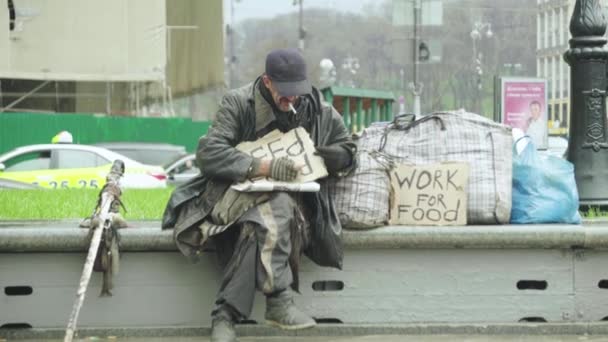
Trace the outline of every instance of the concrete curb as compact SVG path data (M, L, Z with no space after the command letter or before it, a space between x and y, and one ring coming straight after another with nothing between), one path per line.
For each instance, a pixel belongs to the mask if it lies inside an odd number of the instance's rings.
M380 335L436 335L440 334L461 335L602 335L608 335L608 323L597 323L529 323L463 324L409 324L357 325L335 324L321 324L314 328L296 331L285 331L262 325L237 325L237 332L239 336L260 337L289 336L326 337ZM94 336L99 337L178 337L210 336L210 327L151 327L147 328L88 328L78 329L78 336L81 338ZM0 329L0 337L10 340L39 339L61 339L64 335L64 329Z
M608 223L595 223L586 226L557 224L551 225L505 225L461 226L444 227L388 226L365 230L343 230L344 245L350 249L444 248L494 249L567 248L592 248L597 249L608 248ZM0 252L85 252L89 246L88 229L78 228L78 221L36 221L32 222L0 222ZM123 251L176 251L172 230L160 230L160 222L132 222L133 228L121 229L121 247Z

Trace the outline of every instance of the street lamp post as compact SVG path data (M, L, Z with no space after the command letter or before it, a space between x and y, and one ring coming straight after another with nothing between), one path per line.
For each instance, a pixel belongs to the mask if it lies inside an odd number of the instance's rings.
M305 41L306 31L304 27L303 20L304 13L303 12L303 0L294 0L292 5L299 5L299 16L298 37L298 47L300 51L303 51L305 47Z
M472 30L470 34L472 40L473 56L473 62L475 67L476 81L476 95L474 101L476 109L479 113L481 110L480 105L476 105L481 103L480 98L483 85L482 79L483 75L483 55L481 51L479 46L482 39L485 38L489 39L493 37L493 33L491 29L491 23L485 22L475 22Z
M564 59L570 65L571 85L570 99L571 111L571 116L569 128L569 141L567 153L567 159L574 164L574 171L581 205L608 205L608 194L605 189L608 184L608 132L606 126L606 92L608 84L607 75L608 50L606 46L607 40L604 36L607 25L599 0L577 0L574 9L570 23L570 31L572 38L569 42L570 47L564 54Z
M230 24L226 26L226 33L228 37L229 41L229 56L228 60L229 76L229 84L228 88L235 88L237 84L236 75L236 63L237 61L235 47L235 39L234 35L235 33L234 29L235 25L235 1L237 2L240 0L230 0L230 14L231 18L230 20Z
M413 28L414 32L413 45L413 64L414 80L409 85L409 87L412 92L414 100L414 106L413 111L416 116L420 116L421 112L421 104L420 97L423 88L423 84L419 80L419 72L418 68L419 64L419 34L418 30L421 12L421 0L414 0L414 24Z

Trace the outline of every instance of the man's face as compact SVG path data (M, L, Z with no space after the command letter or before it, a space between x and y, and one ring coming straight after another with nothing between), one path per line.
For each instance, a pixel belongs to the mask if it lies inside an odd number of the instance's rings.
M536 103L534 103L530 105L530 109L531 117L535 120L537 120L540 116L541 112L540 107L540 105Z
M290 112L290 103L295 107L296 102L299 98L299 96L288 96L290 97L281 96L273 85L271 80L264 74L263 79L264 85L269 89L275 104L280 110L286 112Z

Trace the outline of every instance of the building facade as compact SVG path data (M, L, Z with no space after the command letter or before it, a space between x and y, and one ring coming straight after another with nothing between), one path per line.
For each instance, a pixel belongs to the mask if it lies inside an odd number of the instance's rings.
M224 91L223 30L222 0L183 0L179 1L159 0L55 0L8 0L8 6L0 6L0 113L15 112L98 113L123 116L188 117L201 121L211 119L217 98Z
M570 89L570 70L568 65L563 59L563 53L567 50L570 37L569 26L570 19L574 8L575 0L537 0L538 5L537 22L537 76L547 79L548 102L547 107L549 135L567 135L571 115L569 103Z

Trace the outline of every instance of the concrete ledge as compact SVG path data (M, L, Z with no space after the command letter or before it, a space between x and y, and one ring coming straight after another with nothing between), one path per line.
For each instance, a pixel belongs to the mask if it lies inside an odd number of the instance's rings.
M485 226L426 227L422 226L388 226L364 231L344 230L344 241L346 246L350 248L485 248L509 249L516 248L569 248L573 246L582 246L585 242L586 230L583 226L569 225L491 225ZM597 228L597 235L608 236L608 227L604 228Z
M588 248L599 249L608 248L608 223L603 222L586 225L499 225L440 227L388 226L365 230L345 230L343 235L345 246L350 249L358 249L379 248L383 249L414 248L468 248L472 249L487 248L497 249L562 248ZM87 229L78 228L78 221L5 221L0 224L0 252L82 252L87 250L89 242ZM140 222L136 221L131 223L132 227L121 230L123 251L176 251L171 230L161 231L159 222Z
M604 267L608 260L608 223L587 225L526 225L442 227L418 227L396 226L369 230L344 232L346 246L343 271L321 267L303 258L300 282L301 295L295 300L304 310L322 322L343 324L320 324L319 328L296 333L305 336L354 336L368 334L414 335L419 334L608 334L608 301L606 284L608 273ZM121 273L114 279L116 288L112 297L100 298L101 274L94 274L80 320L81 336L206 336L211 323L209 315L221 277L221 270L212 258L203 258L199 264L192 265L175 250L171 231L161 231L158 222L131 222L134 227L123 230L122 240L125 251L121 264ZM0 328L0 337L37 339L34 334L54 334L59 339L72 306L88 243L87 230L77 228L77 221L56 221L52 222L0 222L0 287L6 290L0 302L0 326L9 327L29 326L34 328L8 332ZM251 317L252 324L239 326L241 336L285 336L284 332L264 326L264 299L258 294ZM546 321L551 323L517 323Z
M237 334L241 337L258 337L293 336L324 337L378 335L435 335L439 334L472 335L608 335L608 323L521 323L503 324L497 323L495 324L396 324L392 325L368 324L353 325L343 324L321 324L314 328L296 331L289 331L281 330L264 325L237 325ZM210 336L210 327L152 327L150 328L138 328L78 329L79 338L94 336L102 338L107 336L124 337L177 337ZM0 338L12 340L62 339L66 330L61 329L0 329Z

